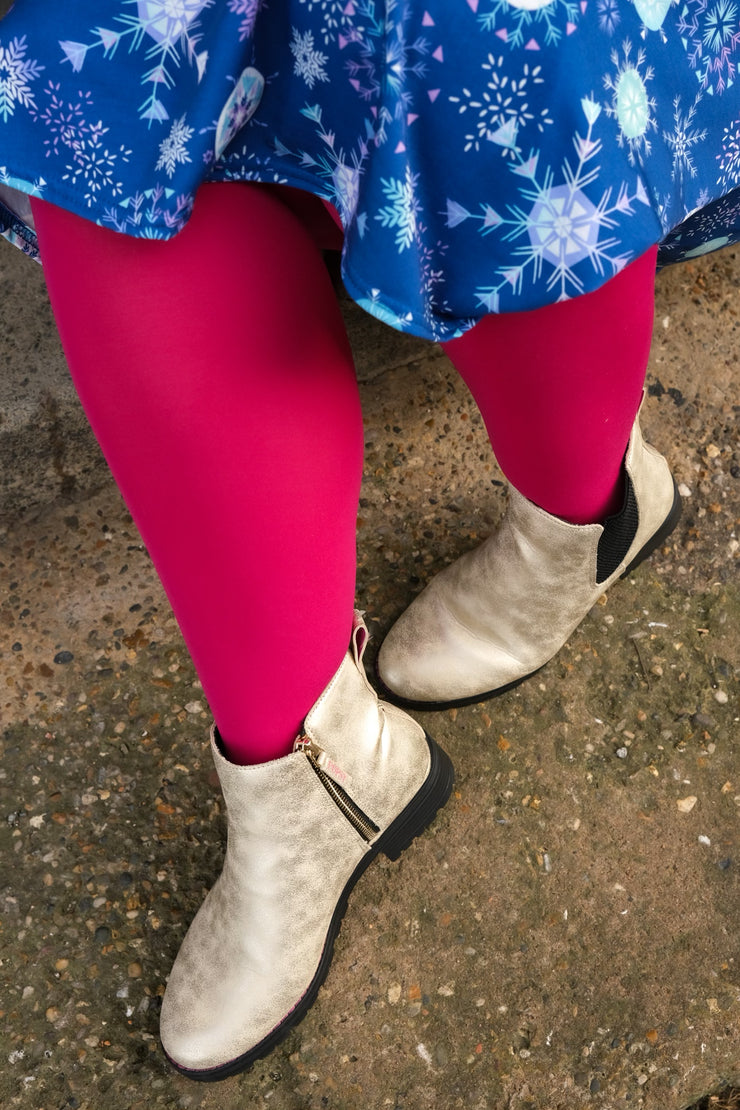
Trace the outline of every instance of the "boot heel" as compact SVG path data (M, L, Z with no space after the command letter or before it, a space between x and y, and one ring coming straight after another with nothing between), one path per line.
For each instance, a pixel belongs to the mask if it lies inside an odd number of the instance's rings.
M362 659L368 635L360 614L356 613L348 652L323 693L309 711L292 753L267 763L245 766L232 764L222 752L214 725L211 734L211 748L226 804L228 831L224 868L191 925L173 967L161 1008L161 1037L166 1056L180 1073L198 1081L216 1081L242 1072L273 1049L307 1012L326 977L350 891L381 850L393 860L427 826L451 792L454 774L449 760L411 717L380 704L366 677Z
M429 735L425 733L430 752L431 760L430 771L422 787L381 837L376 846L376 852L382 852L394 862L420 833L424 831L450 796L454 783L454 770L451 760Z
M619 511L597 523L576 525L545 512L512 487L506 512L498 528L481 545L441 571L418 596L390 630L377 656L377 668L384 696L404 708L427 710L469 705L510 689L550 660L597 601L620 575L627 574L663 542L680 518L681 500L665 459L645 443L636 418L623 463L625 501Z
M656 550L677 526L682 513L682 500L675 481L673 479L674 495L672 507L664 522L658 530L632 561L620 577L625 577Z

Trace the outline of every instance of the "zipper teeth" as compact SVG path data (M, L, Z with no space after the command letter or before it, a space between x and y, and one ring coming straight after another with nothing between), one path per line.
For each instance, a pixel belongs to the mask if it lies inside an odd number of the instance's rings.
M312 753L308 750L306 753L311 764L322 784L342 813L365 840L369 841L378 833L379 829L359 808L340 786L336 783L321 769Z

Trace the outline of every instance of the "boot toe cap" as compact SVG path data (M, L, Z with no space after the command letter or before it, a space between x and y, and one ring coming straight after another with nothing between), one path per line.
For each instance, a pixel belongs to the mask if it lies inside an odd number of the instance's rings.
M259 1047L265 1044L265 1052L269 1048L271 1035L277 1033L300 1001L306 985L297 976L294 982L283 982L277 986L270 975L255 976L240 975L214 989L214 983L197 991L186 984L170 982L163 1003L160 1021L160 1038L167 1057L181 1071L194 1073L221 1072L228 1074L230 1065L240 1063L234 1070L240 1070L262 1054Z

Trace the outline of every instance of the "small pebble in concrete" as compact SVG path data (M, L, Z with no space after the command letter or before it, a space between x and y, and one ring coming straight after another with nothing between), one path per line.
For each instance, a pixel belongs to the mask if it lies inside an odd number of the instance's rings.
M0 574L0 615L6 618L0 731L5 748L0 768L7 866L0 900L12 957L0 970L8 1059L0 1083L2 1110L119 1106L142 1110L219 1105L220 1109L355 1106L505 1105L518 1097L524 1110L590 1100L668 1108L688 1100L683 1077L691 1070L691 1091L712 1091L737 1062L724 1030L736 1023L728 987L732 939L721 930L737 900L732 834L740 803L737 769L737 575L732 560L740 486L726 474L729 447L740 457L736 412L716 413L680 378L688 400L674 420L672 396L646 407L651 439L666 451L691 500L675 538L596 610L541 677L487 706L432 718L457 763L461 794L401 864L372 867L352 898L328 984L299 1032L249 1074L204 1090L167 1071L157 1043L157 1012L172 957L202 894L220 868L223 813L209 767L206 737L190 700L204 702L161 596L140 564L140 542L108 497L80 506L72 550L53 512L37 527L9 532ZM476 469L451 446L422 445L428 475L404 465L367 482L360 597L385 627L439 564L478 539L500 508L486 473L473 491L461 486ZM592 1046L579 1092L566 1093L582 1048ZM606 913L617 865L629 891ZM516 1039L524 1011L536 1030L530 1042ZM689 793L699 798L692 815L681 813L675 800ZM302 1034L313 1047L306 1060L291 1054ZM51 663L66 643L75 666ZM722 454L709 465L703 447L710 438ZM545 842L557 866L544 883ZM636 619L644 670L629 638ZM711 840L711 855L694 851L699 833ZM455 996L437 996L437 986L456 979ZM389 575L383 552L391 551L397 568ZM449 466L446 486L436 467ZM399 983L398 1005L387 995Z

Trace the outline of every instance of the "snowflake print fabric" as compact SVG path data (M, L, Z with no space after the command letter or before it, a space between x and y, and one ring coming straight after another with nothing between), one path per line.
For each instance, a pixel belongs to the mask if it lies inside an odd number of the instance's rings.
M165 239L177 234L189 217L198 187L213 180L281 183L307 190L335 206L345 230L342 274L358 304L395 327L437 340L452 339L488 312L523 311L592 291L656 242L662 264L683 259L740 240L740 0L82 0L50 7L47 0L18 0L0 24L0 231L32 256L38 253L27 196L39 196L126 235Z

